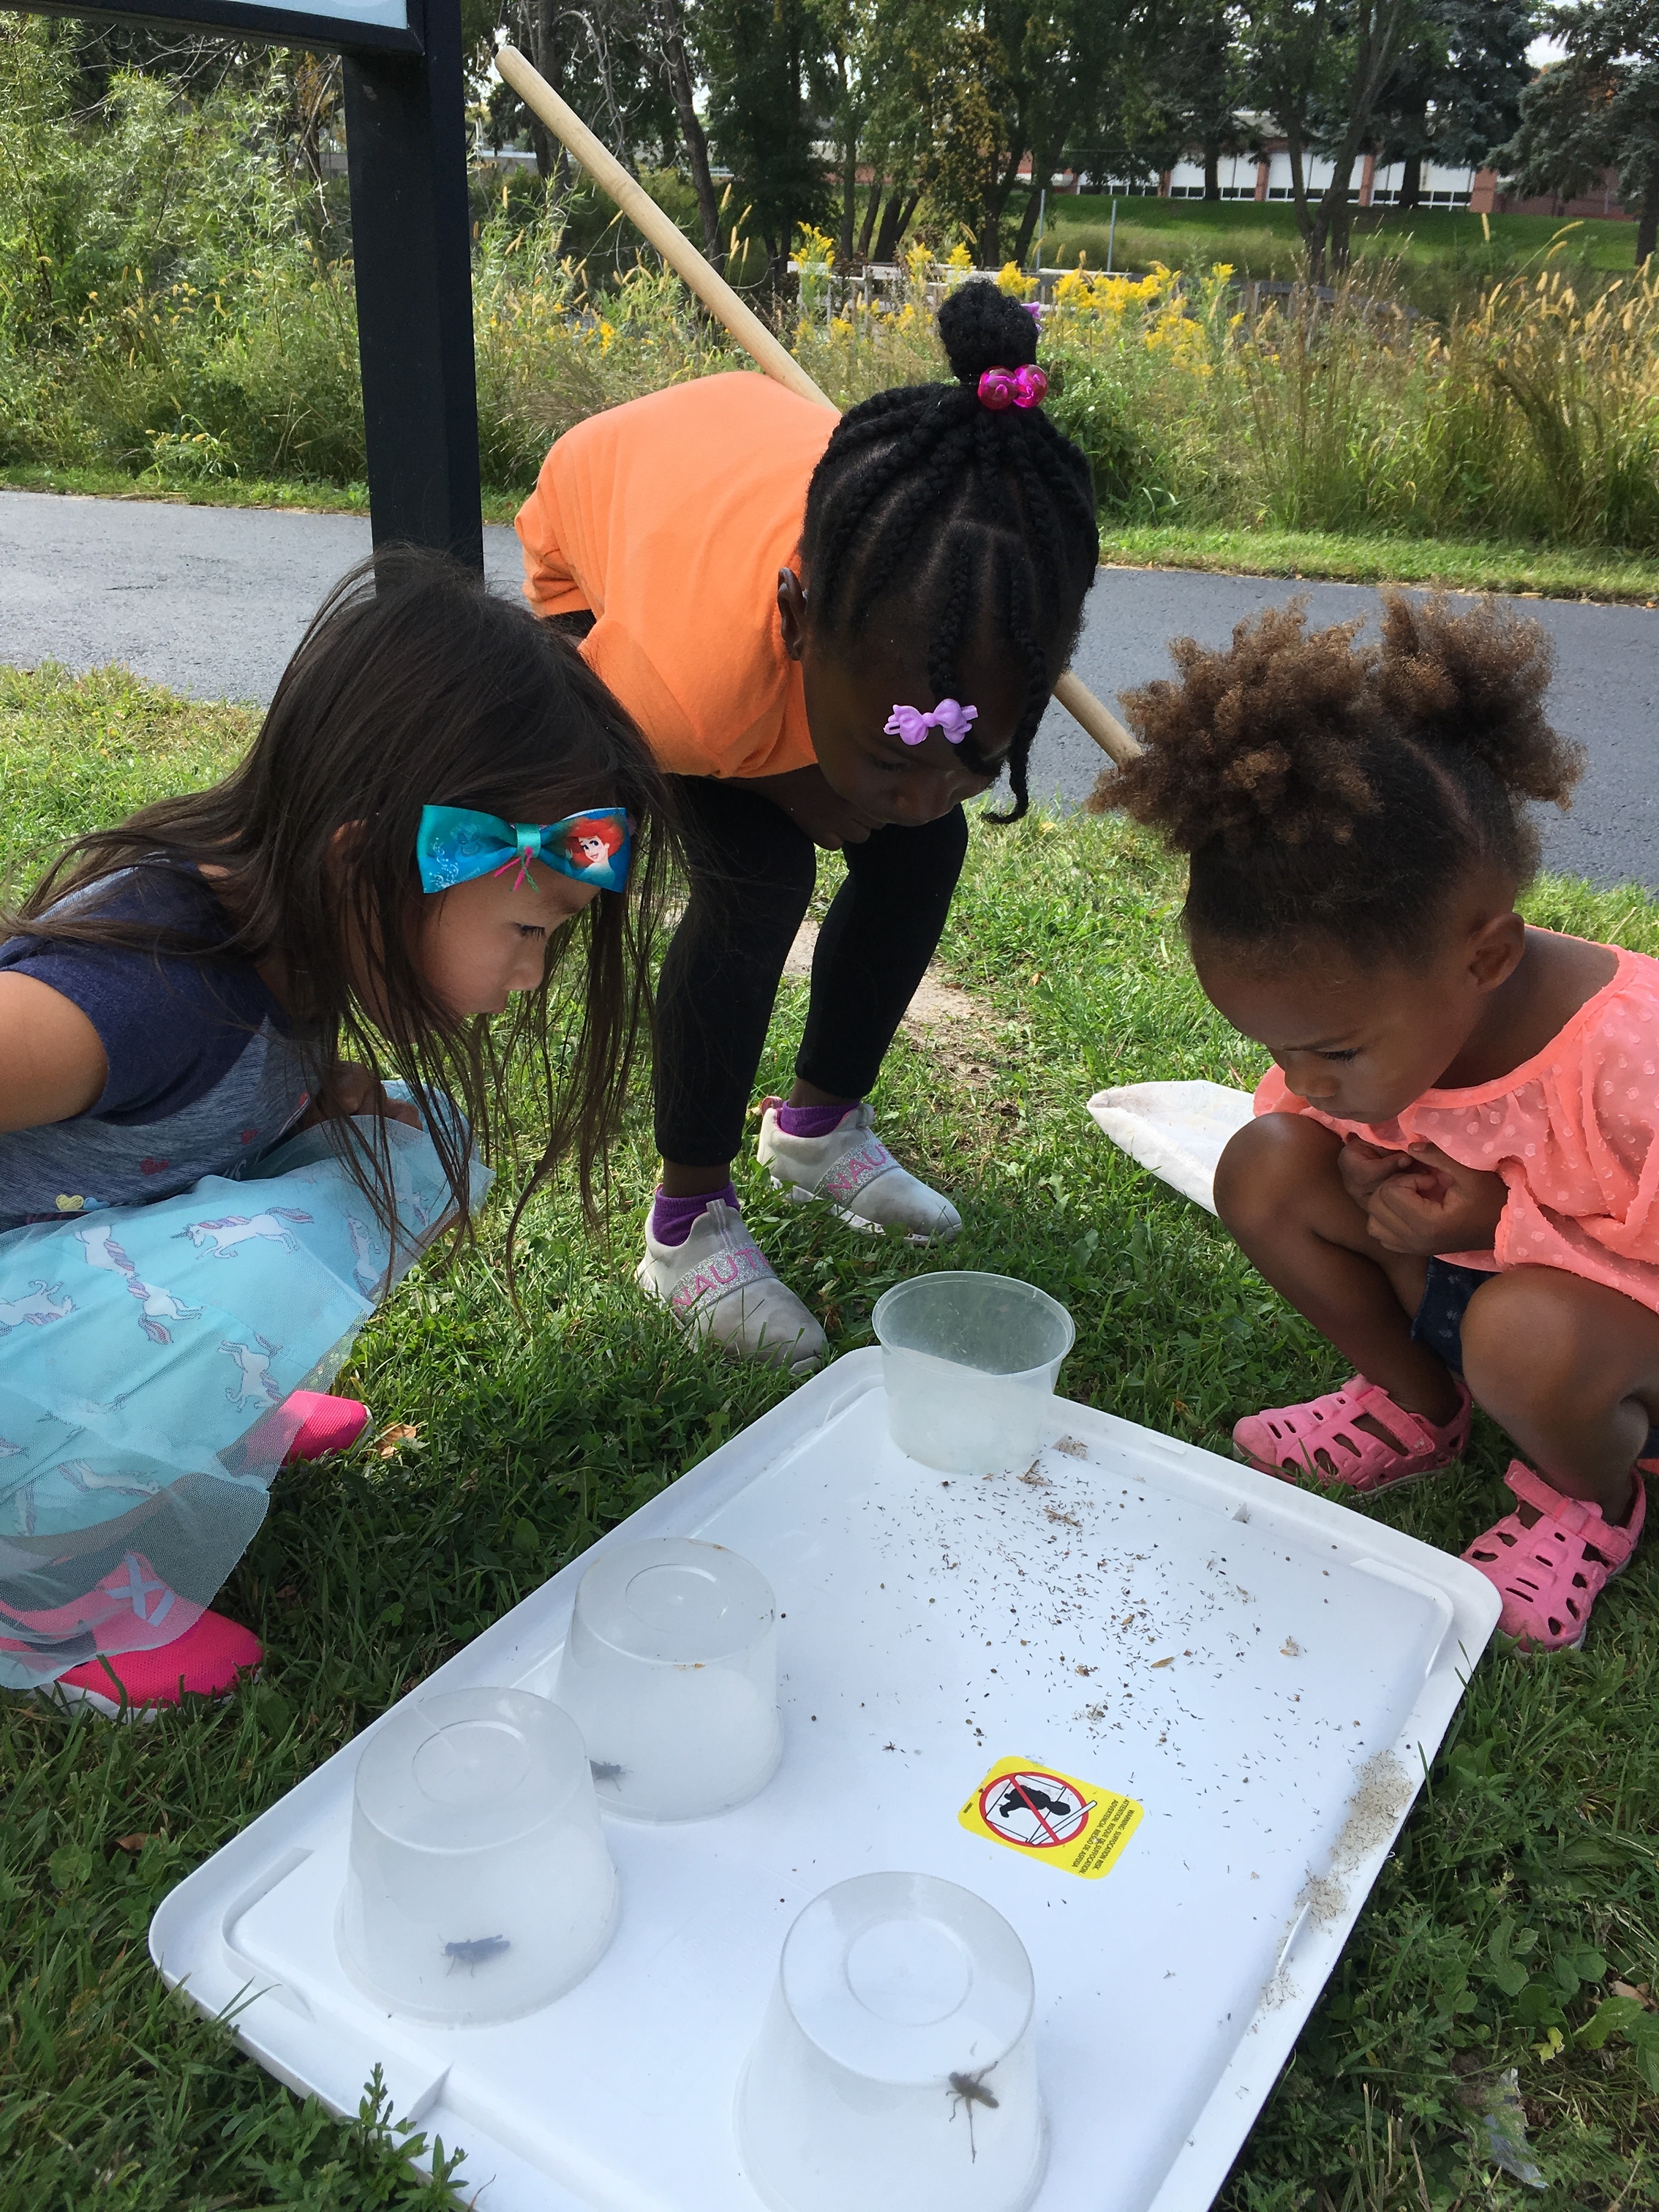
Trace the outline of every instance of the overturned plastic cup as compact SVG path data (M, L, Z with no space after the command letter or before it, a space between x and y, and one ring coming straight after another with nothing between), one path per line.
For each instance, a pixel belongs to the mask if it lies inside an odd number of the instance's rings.
M690 1539L657 1539L614 1546L599 1553L579 1586L554 1694L583 1730L601 1807L640 1819L663 1821L706 1817L732 1809L759 1793L775 1771L782 1747L777 1699L776 1607L770 1584L754 1565L724 1547Z
M964 1474L988 1474L1029 1459L1054 1437L1055 1388L1061 1364L1074 1341L1075 1328L1067 1309L1032 1285L994 1273L945 1270L914 1278L889 1290L875 1305L872 1321L882 1350L890 1433L901 1451L928 1466Z
M900 1873L859 1876L829 1889L805 1909L787 1934L767 2014L738 2087L734 2124L745 2178L773 2212L846 2212L850 2205L891 2204L909 2212L1025 2212L1041 2184L1048 2148L1032 2047L1033 1978L1024 1945L1004 1917L973 1893L935 1877Z
M390 2010L416 2019L461 2025L507 2021L540 2008L584 1978L609 1945L617 1919L618 1880L604 1838L586 1747L572 1718L546 1699L521 1691L478 1687L414 1697L367 1744L356 1774L348 1875L336 1925L340 1959L354 1984Z

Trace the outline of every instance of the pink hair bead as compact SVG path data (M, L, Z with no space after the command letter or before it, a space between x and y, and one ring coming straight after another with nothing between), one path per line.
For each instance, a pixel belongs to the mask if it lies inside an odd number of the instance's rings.
M1024 365L1015 370L993 367L981 374L976 391L981 404L993 411L1001 411L1012 406L1027 410L1042 405L1048 390L1048 380L1044 371L1034 365Z

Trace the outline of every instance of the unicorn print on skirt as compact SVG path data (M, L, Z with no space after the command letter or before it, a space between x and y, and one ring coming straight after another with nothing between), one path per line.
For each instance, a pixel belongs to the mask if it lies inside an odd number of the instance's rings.
M20 1688L48 1680L83 1657L154 1647L162 1613L135 1611L132 1590L149 1583L171 1593L165 1637L205 1608L264 1516L268 1488L304 1417L286 1410L293 1393L326 1389L379 1295L406 1271L452 1204L436 1152L425 1132L393 1121L385 1126L398 1218L394 1237L366 1219L362 1196L323 1128L287 1140L242 1179L210 1176L173 1199L33 1224L0 1235L0 1555L13 1607L28 1612L27 1636L0 1623L0 1685ZM473 1164L471 1202L480 1203L491 1177Z

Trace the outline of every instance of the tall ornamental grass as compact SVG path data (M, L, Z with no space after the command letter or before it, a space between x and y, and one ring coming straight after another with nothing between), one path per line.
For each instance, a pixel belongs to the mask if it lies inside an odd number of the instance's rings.
M1659 545L1659 273L1613 281L1588 299L1558 270L1492 286L1473 311L1441 323L1392 303L1374 274L1350 279L1329 306L1302 293L1247 315L1224 264L1195 283L1158 268L1139 282L1076 272L1062 280L1048 336L1063 374L1054 417L1089 452L1103 507L1127 520L1261 525L1279 529L1517 538L1649 550Z

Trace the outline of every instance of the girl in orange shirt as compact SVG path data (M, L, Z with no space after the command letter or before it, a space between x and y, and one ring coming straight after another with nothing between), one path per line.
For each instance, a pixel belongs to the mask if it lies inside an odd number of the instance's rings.
M919 1243L957 1234L956 1209L901 1167L876 1135L866 1096L939 938L967 845L963 805L1008 772L1014 819L1025 812L1028 751L1054 681L1067 662L1099 552L1088 465L1044 416L1033 318L992 285L971 282L950 295L939 322L957 381L883 392L840 419L757 375L736 373L678 386L591 418L556 441L518 520L531 602L580 636L582 654L629 710L678 786L690 849L691 894L660 975L655 1125L664 1164L637 1279L693 1330L745 1355L804 1371L825 1349L817 1321L775 1275L744 1224L732 1176L778 983L816 881L815 846L843 850L848 871L817 938L808 1018L789 1097L764 1102L759 1158L795 1198L821 1198L856 1226L901 1230Z
M1354 650L1355 623L1304 635L1301 607L1267 612L1223 653L1176 644L1181 682L1150 684L1127 702L1148 750L1115 780L1114 801L1191 858L1186 922L1198 977L1212 1004L1273 1054L1252 1123L1227 1146L1214 1184L1219 1215L1260 1271L1360 1370L1337 1392L1242 1419L1233 1433L1242 1455L1286 1480L1303 1473L1365 1495L1440 1472L1466 1449L1472 1400L1521 1448L1504 1480L1520 1503L1463 1553L1500 1590L1505 1632L1544 1650L1582 1643L1592 1603L1639 1540L1659 1382L1659 961L1527 926L1514 907L1539 858L1528 800L1565 801L1583 763L1544 720L1549 647L1536 623L1389 599L1381 647Z

